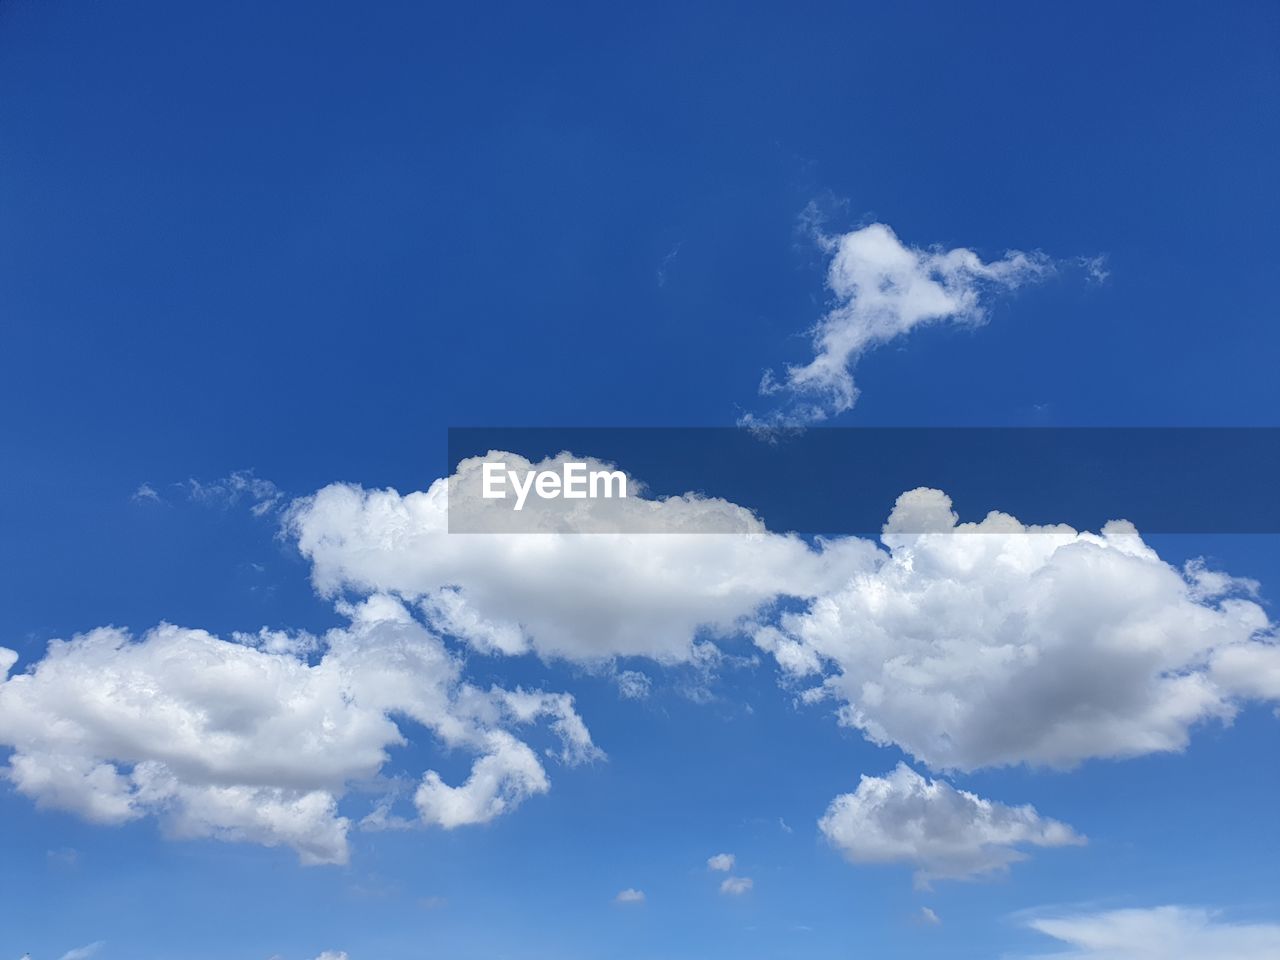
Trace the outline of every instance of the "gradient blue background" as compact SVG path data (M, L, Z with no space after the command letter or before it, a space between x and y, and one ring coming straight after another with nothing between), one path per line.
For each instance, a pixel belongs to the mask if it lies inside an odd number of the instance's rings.
M36 657L48 639L110 622L143 629L161 620L218 630L327 626L334 615L310 595L305 566L262 520L185 503L172 484L250 467L298 495L335 480L421 489L444 469L449 424L727 425L754 408L760 371L806 357L804 331L823 311L822 256L799 224L813 202L835 230L882 218L910 243L1041 250L1058 259L1105 254L1112 277L1098 286L1077 269L1000 302L983 330L929 329L871 357L857 371L864 398L840 424L1274 425L1280 402L1274 266L1280 250L1280 8L1273 3L628 5L50 2L8 0L0 15L0 643ZM624 704L606 681L522 661L493 667L571 686L609 764L558 773L552 793L485 829L357 836L350 868L300 869L288 851L160 840L153 823L95 828L0 790L0 953L46 958L103 939L102 958L300 958L342 948L355 960L415 958L990 957L1040 944L1007 916L1044 902L1199 903L1276 919L1277 845L1276 720L1261 709L1198 735L1187 755L1088 765L1072 777L1015 769L962 778L963 785L1009 802L1029 802L1091 835L1087 850L1041 851L1004 881L913 893L906 868L852 869L822 844L813 823L828 799L899 759L838 728L824 710L795 710L766 667L728 674L709 705L690 702L677 675L658 674L650 701ZM1207 553L1275 595L1280 569L1273 538L1157 538L1170 557ZM719 898L702 862L732 849L757 886L748 898ZM619 910L608 900L623 885L647 890L643 909ZM172 502L144 509L129 497L146 480ZM438 761L425 746L394 763L408 772ZM925 902L945 918L939 929L913 923Z

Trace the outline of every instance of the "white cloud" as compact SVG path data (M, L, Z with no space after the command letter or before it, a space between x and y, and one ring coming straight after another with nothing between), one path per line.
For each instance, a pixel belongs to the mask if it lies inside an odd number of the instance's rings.
M412 719L430 730L441 745L477 755L469 780L455 789L427 770L416 798L423 822L448 827L487 821L550 787L542 761L511 730L545 720L561 745L555 759L574 765L600 756L567 694L477 688L463 681L461 663L396 600L375 595L359 605L341 606L351 623L324 636L323 654L314 663L285 644L270 647L224 640L199 630L162 625L136 640L118 628L103 628L50 645L44 659L0 684L0 742L14 748L4 775L42 806L66 810L100 823L120 823L154 814L171 835L291 846L306 863L345 863L350 820L337 809L351 782L375 778L388 758L388 749L407 742L393 717ZM0 648L0 679L7 675L17 656Z
M286 520L322 594L355 591L369 598L343 610L352 623L323 637L267 630L226 639L165 624L136 640L116 627L52 643L46 657L0 685L0 743L15 748L4 774L36 802L111 824L154 815L175 835L290 845L308 862L341 862L347 857L347 786L378 776L390 749L405 742L396 717L423 724L442 745L474 756L471 773L457 786L425 770L414 798L420 822L447 827L487 822L550 787L544 760L519 736L518 727L545 722L559 738L558 761L578 764L599 754L567 695L471 686L438 634L450 634L488 654L527 653L594 664L629 655L704 668L719 656L708 639L748 630L791 679L814 683L800 699L838 701L841 719L877 743L898 745L936 770L1028 762L1066 767L1085 759L1180 749L1199 720L1231 717L1242 698L1280 699L1280 647L1250 583L1193 564L1180 571L1163 562L1127 524L1110 524L1097 536L1063 527L1028 528L1002 513L959 527L945 495L921 489L900 497L883 536L884 548L854 537L816 543L768 532L749 511L703 496L592 502L629 529L661 529L673 520L737 533L564 533L564 517L531 509L532 533L447 534L447 479L425 491L408 495L334 484L293 505ZM374 812L369 825L400 823L387 805ZM778 618L773 605L784 597L803 605ZM0 647L0 681L18 656Z
M201 481L194 478L189 479L185 485L189 498L196 502L212 506L227 507L247 503L253 516L263 516L284 505L285 496L275 483L267 479L258 477L252 469L234 471L229 476L210 481Z
M488 737L487 752L475 763L466 782L456 788L445 784L437 773L429 770L419 787L414 799L424 821L447 828L487 822L515 807L530 796L546 792L551 787L546 773L536 755L527 745L503 731L492 731Z
M61 960L86 960L98 953L102 946L104 946L104 941L98 941L90 944L69 950L62 956Z
M1110 276L1107 255L1080 256L1076 260L1077 264L1082 268L1091 283L1099 285L1106 283Z
M1274 642L1256 642L1220 646L1215 649L1211 658L1211 675L1220 686L1246 697L1274 701L1280 700L1280 645Z
M919 918L921 923L930 926L934 926L941 925L942 921L936 912L929 907L925 906L920 908Z
M707 868L713 871L728 872L732 870L735 864L735 855L728 853L721 853L712 856L707 861Z
M1205 910L1178 906L1163 906L1149 909L1128 909L1097 913L1033 919L1029 926L1067 946L1066 951L1034 955L1041 960L1271 960L1280 955L1280 924L1228 922Z
M341 951L331 951L325 950L313 960L349 960L347 952Z
M148 483L144 482L138 486L131 498L134 502L141 503L160 503L161 499L157 491Z
M937 770L1023 763L1067 767L1092 757L1119 757L1181 749L1198 721L1231 718L1242 698L1280 698L1280 647L1255 594L1258 585L1192 564L1179 571L1160 559L1127 523L1112 523L1097 535L1062 526L1030 527L996 512L978 524L958 524L949 500L938 491L914 490L898 498L880 547L856 536L810 544L771 532L731 503L699 497L627 500L626 529L660 529L674 517L698 525L707 517L739 534L528 533L447 534L447 480L420 494L331 485L293 506L288 523L322 593L388 591L418 605L434 628L488 653L525 653L590 662L631 655L666 663L704 661L714 650L703 640L749 628L757 646L772 655L788 676L819 683L801 697L808 703L828 696L840 703L840 718L879 744L896 744ZM532 530L564 530L565 515L532 511ZM778 618L770 611L780 598L797 598L808 606ZM616 521L621 501L590 501ZM453 480L478 469L478 460L465 462ZM529 462L501 454L523 470Z
M836 303L813 330L815 356L807 365L789 367L780 382L768 372L760 387L763 395L786 393L790 402L763 422L781 424L814 423L852 408L859 395L851 372L863 353L928 323L942 321L974 325L984 321L983 294L994 289L1011 289L1045 275L1053 269L1043 255L1011 251L999 260L988 263L968 248L922 250L904 245L889 226L878 223L838 236L820 238L832 257L826 281Z
M446 508L467 509L451 494L450 481L439 480L426 492L369 491L350 485L334 484L293 505L288 522L303 555L313 562L313 583L326 596L343 590L392 592L420 605L432 626L485 652L603 661L619 656L645 656L665 664L693 660L700 633L725 634L783 594L810 598L835 587L875 557L874 545L852 538L815 550L798 537L770 533L750 513L730 503L690 495L661 501L645 499L573 501L589 504L595 513L572 517L528 505L522 515L534 533L449 534ZM559 533L570 520L587 526L623 516L626 530L729 529L738 533ZM477 473L479 460L463 462L453 480ZM493 454L524 470L533 466L512 454ZM569 455L537 465L541 470ZM608 466L586 459L593 469Z
M640 890L632 888L628 888L619 892L615 898L615 902L621 904L632 904L643 903L646 898L644 893Z
M723 880L720 886L720 892L725 895L736 896L742 895L750 891L753 887L753 882L752 878L731 876Z
M846 585L757 633L757 640L793 678L820 677L807 701L832 697L841 703L840 718L879 744L895 744L935 769L963 769L1022 763L1069 767L1091 757L1123 757L1183 749L1196 722L1231 719L1241 698L1280 696L1280 650L1266 614L1241 583L1192 564L1181 570L1164 563L1128 523L1113 522L1096 535L1065 526L1027 527L1008 515L993 513L978 524L958 524L949 499L938 491L919 489L900 497L882 536L888 549L871 572L855 574Z
M934 879L969 879L999 872L1026 856L1020 846L1052 847L1083 844L1084 840L1067 825L1040 816L1032 806L1009 807L957 789L944 782L928 780L901 763L885 777L862 776L856 791L834 798L818 825L824 836L854 863L906 863L916 867L916 884L924 889Z
M651 687L651 679L641 671L625 670L617 673L615 679L621 698L641 700L649 698Z

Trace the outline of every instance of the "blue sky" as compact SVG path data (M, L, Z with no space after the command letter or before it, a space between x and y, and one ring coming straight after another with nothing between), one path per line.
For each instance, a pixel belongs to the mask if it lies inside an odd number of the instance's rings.
M836 720L880 674L859 652L881 627L892 644L938 643L867 615L830 556L770 538L770 556L731 575L824 583L758 591L716 631L701 581L686 582L690 628L655 658L635 646L675 600L639 583L617 612L586 588L578 546L552 558L541 590L487 573L501 563L432 544L358 556L305 538L379 542L381 516L445 475L450 425L730 425L816 402L826 425L1274 425L1279 396L1272 264L1279 251L1280 17L1273 5L875 5L424 8L413 4L9 4L0 6L0 567L0 644L18 657L0 699L1 957L204 958L348 958L1023 957L1151 958L1132 944L1174 937L1183 956L1264 956L1280 935L1278 847L1274 627L1240 628L1244 603L1270 617L1280 569L1272 536L1149 536L1165 576L1140 609L1083 601L1085 625L1039 624L1064 641L1152 623L1167 672L1201 677L1216 693L1164 727L1119 684L1113 718L1150 748L1095 730L1060 757L1047 734L1003 755L970 728L879 712L880 735ZM281 691L347 643L348 703L381 702L349 603L394 593L405 605L416 651L439 641L475 690L566 692L602 758L554 761L564 701L547 699L537 724L477 719L478 733L446 750L439 727L465 706L388 707L406 744L377 743L387 760L336 774L325 785L351 824L341 863L302 866L293 841L197 806L207 787L297 791L308 766L263 733L272 707L244 688L191 692L192 651L235 658ZM964 790L1001 810L1033 805L1011 845L983 841L979 859L1013 848L1029 856L1003 870L920 886L912 876L956 861L919 845L880 864L818 821L866 775L899 801L898 762L925 778L926 813ZM842 410L831 382L761 397L761 374L810 364L815 323L862 324L865 300L832 287L829 266L901 253L920 282L941 276L935 257L963 248L981 257L948 290L976 297L855 356L857 404ZM428 769L455 786L483 758L508 734L525 741L551 783L486 821L443 827L440 808L412 800ZM88 723L103 742L86 748L55 733L119 699L123 687L92 686L127 660L143 723L226 712L234 758L209 775L220 741L179 757L156 735ZM460 587L480 617L520 624L519 649L505 650L425 609L411 584ZM83 769L61 786L13 773L27 756L45 775L91 758L132 779L125 815L90 810ZM34 691L49 643L114 624L134 637L99 662L75 646L67 670ZM828 699L799 703L815 678L789 669L762 625L822 657ZM1074 693L1057 688L1018 729L1070 730ZM1173 573L1202 555L1210 568L1258 581L1213 592ZM826 597L861 629L833 639L799 616ZM285 651L232 636L262 628L342 637ZM596 563L601 582L628 581L649 554L635 551ZM959 800L959 845L993 826L987 813ZM163 622L223 639L178 633L166 661L143 635ZM405 495L340 509L341 482ZM358 822L387 798L407 829L363 829ZM894 231L869 253L840 245L877 222ZM961 700L985 681L965 665L946 689ZM178 782L144 800L137 765ZM623 697L623 670L648 677L647 697ZM891 828L889 819L851 823L860 839ZM932 584L892 580L909 604ZM1031 596L1015 581L1000 617ZM721 893L728 877L751 878L749 891ZM173 837L247 829L254 838ZM1120 662L1102 657L1099 688Z

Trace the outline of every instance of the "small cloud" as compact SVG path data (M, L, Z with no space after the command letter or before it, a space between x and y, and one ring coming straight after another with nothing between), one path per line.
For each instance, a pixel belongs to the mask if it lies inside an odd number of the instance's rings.
M778 824L783 833L792 834L793 830L782 817L778 817Z
M720 890L721 894L736 896L744 894L750 891L753 887L753 882L752 878L729 876L721 883Z
M853 863L909 863L916 867L916 888L929 889L933 880L966 880L1001 874L1027 857L1024 847L1052 848L1083 845L1088 841L1066 824L1040 815L1032 805L1009 806L957 788L944 781L926 779L902 762L884 777L862 776L857 790L834 798L818 825L823 835Z
M633 700L642 700L648 698L651 688L651 680L646 674L636 671L626 670L618 673L615 678L621 698Z
M152 503L158 504L163 502L158 493L150 484L144 482L138 486L131 497L132 501L139 504Z
M86 960L96 954L104 944L104 941L98 941L93 943L67 951L60 960Z
M632 888L628 888L619 892L614 899L614 902L620 904L636 904L645 902L646 897L643 891Z
M914 247L903 243L888 225L876 222L840 235L826 235L817 216L806 214L807 227L829 258L826 285L833 298L831 307L810 331L814 357L804 365L788 365L781 374L766 372L760 381L760 396L779 398L773 410L760 416L746 414L738 424L747 428L800 427L816 424L850 410L860 397L853 373L864 355L924 326L946 324L974 328L986 322L988 301L995 295L1042 280L1054 272L1054 263L1041 252L1008 251L1002 258L986 262L968 248Z
M1109 279L1110 272L1107 266L1107 255L1096 255L1094 256L1082 256L1077 258L1077 263L1084 270L1089 282L1096 284L1103 284Z
M664 288L667 278L667 269L670 265L676 259L684 241L680 241L665 255L660 264L657 271L657 285Z
M183 485L191 501L211 506L226 508L248 503L250 511L257 518L279 509L285 502L285 495L276 484L268 479L257 477L253 469L237 470L226 477L206 482L191 478Z
M447 903L447 899L440 896L429 896L418 899L418 906L425 910L435 910L442 909Z
M707 867L713 871L728 872L732 870L736 861L735 855L728 853L721 853L710 857L707 861Z
M48 860L51 864L67 867L73 867L78 864L79 856L79 851L74 848L68 847L53 849L48 850L46 855Z
M932 926L940 925L942 921L935 911L926 906L920 908L919 918L919 922L925 925Z
M313 960L349 960L347 952L342 951L324 951Z

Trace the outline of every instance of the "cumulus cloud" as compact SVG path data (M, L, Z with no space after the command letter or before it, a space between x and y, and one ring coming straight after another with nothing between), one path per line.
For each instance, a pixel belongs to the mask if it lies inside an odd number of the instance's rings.
M1126 757L1184 748L1194 725L1209 719L1230 720L1243 697L1275 697L1280 691L1280 658L1272 623L1239 580L1209 573L1196 563L1179 570L1162 560L1129 523L1112 522L1095 535L1065 526L1027 526L1007 514L992 513L979 523L959 523L949 498L937 490L918 489L900 497L881 538L887 548L872 571L855 574L845 585L757 632L756 640L793 678L816 681L806 700L837 699L840 719L878 744L895 744L935 769L962 769L1023 763L1066 768L1092 757Z
M87 960L97 954L104 944L104 941L99 941L72 949L63 954L61 960Z
M859 398L852 371L862 354L928 323L945 321L976 326L985 320L984 295L999 289L1012 289L1046 275L1053 268L1043 255L1011 251L998 261L986 262L967 248L926 249L905 246L889 226L877 223L837 236L819 238L831 256L826 281L835 303L813 330L814 358L806 365L788 367L781 379L767 372L760 388L763 395L784 394L789 402L762 422L793 425L817 422L850 409Z
M862 776L856 791L834 798L818 825L822 833L846 858L855 863L905 863L916 867L916 885L925 888L936 879L970 879L1000 872L1024 857L1021 846L1053 847L1082 844L1086 841L1067 825L1041 816L1030 806L1010 807L958 789L944 782L928 780L901 763L885 777Z
M1256 642L1220 646L1213 651L1210 662L1210 674L1220 687L1250 698L1273 701L1280 701L1280 646L1273 642Z
M1111 523L1096 535L1063 526L1029 526L998 512L977 523L960 523L943 493L921 489L900 496L883 534L883 548L854 536L814 544L772 532L730 503L697 497L629 501L636 515L663 530L668 516L713 516L749 531L734 534L564 533L564 515L533 515L536 533L447 534L449 481L440 480L426 492L403 494L334 484L295 504L288 521L322 594L390 592L419 609L433 628L488 654L536 654L588 663L640 655L665 664L705 662L711 639L747 630L793 681L811 683L806 702L829 698L838 703L840 719L877 743L897 745L937 770L1024 763L1068 767L1092 757L1122 757L1183 748L1196 722L1231 718L1243 698L1280 699L1280 645L1256 596L1257 585L1193 563L1180 570L1165 563L1126 522ZM534 465L508 454L492 454L528 468L558 463L567 455ZM624 695L642 692L638 677L619 680ZM773 611L783 598L800 603L780 618ZM613 512L619 501L592 501Z
M711 856L707 861L707 868L713 871L728 872L732 870L735 864L735 855L728 853L721 853Z
M546 658L605 661L618 656L644 656L668 664L696 659L698 635L724 635L780 596L813 597L834 588L876 555L874 545L852 538L813 548L799 537L770 533L751 513L727 502L690 495L666 499L588 500L593 512L580 519L530 506L524 513L533 533L450 534L448 508L462 510L449 485L476 472L480 460L463 462L454 478L436 481L426 492L371 491L345 484L331 485L292 506L287 523L303 555L311 561L313 582L321 594L391 592L418 606L436 630L463 640L481 652L513 655L532 651ZM622 517L628 532L579 534L560 531L586 527ZM513 455L494 452L487 459L502 458L521 469L548 469L569 455L534 464ZM685 526L692 530L725 529L733 533L662 533ZM610 466L586 459L592 469Z
M550 785L544 768L528 745L502 731L494 731L488 736L487 751L475 764L467 780L458 787L448 786L434 770L427 773L414 798L424 821L447 828L488 822L535 794L545 793Z
M487 822L550 788L545 758L526 742L521 728L545 724L559 741L553 759L573 765L600 755L568 695L471 686L442 636L489 655L534 654L592 664L632 655L701 669L722 659L712 641L748 632L802 690L803 702L835 701L840 719L879 744L896 744L936 770L1023 763L1068 767L1085 759L1181 749L1197 721L1230 718L1243 698L1280 699L1280 648L1252 584L1193 564L1178 570L1161 560L1129 524L1112 523L1096 535L1061 526L1028 527L998 512L975 524L961 524L942 492L918 489L900 497L878 545L855 537L813 542L768 531L756 517L729 502L693 495L608 501L586 523L625 521L626 530L716 527L722 533L570 533L575 518L531 509L532 533L449 534L446 508L454 475L409 495L335 483L292 505L284 518L324 597L365 597L339 606L351 623L322 637L285 630L219 637L165 624L137 639L109 626L51 645L44 658L9 678L18 655L0 647L0 743L14 748L3 775L40 804L111 824L155 815L173 835L289 845L308 862L341 862L347 857L348 784L377 777L391 749L406 742L399 717L424 726L442 746L475 758L461 784L425 770L412 797L419 822L446 828ZM367 819L371 826L399 823L386 806ZM621 672L620 689L638 693L645 684Z
M941 925L942 921L936 912L929 907L925 906L920 908L919 919L922 924L929 926L936 926Z
M750 891L753 887L753 879L746 877L731 876L724 879L719 887L721 894L735 896L742 895Z
M644 893L640 890L632 888L628 888L619 892L614 899L616 903L623 904L634 904L643 903L646 898Z
M479 687L464 682L461 662L397 600L375 595L358 604L341 606L351 623L324 636L321 656L312 659L286 644L254 644L221 639L203 631L163 625L136 639L118 628L102 628L50 645L44 658L0 684L0 742L14 748L3 776L42 806L70 811L92 821L114 824L156 815L170 835L290 846L305 863L345 863L350 820L337 809L350 783L376 778L392 748L407 742L395 718L403 717L425 726L445 748L463 750L477 757L467 782L451 788L433 771L426 772L415 800L424 822L448 828L489 820L550 787L542 761L512 730L545 720L561 747L547 753L570 765L600 756L567 694ZM14 652L0 649L0 679L17 662Z
M314 959L317 960L348 960L348 954L343 951L324 951Z
M1229 922L1206 910L1176 906L1163 906L1149 909L1129 909L1054 917L1041 917L1030 921L1029 926L1066 946L1066 950L1049 954L1035 954L1039 960L1199 960L1269 960L1280 955L1280 924Z

